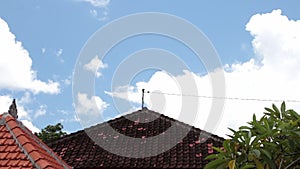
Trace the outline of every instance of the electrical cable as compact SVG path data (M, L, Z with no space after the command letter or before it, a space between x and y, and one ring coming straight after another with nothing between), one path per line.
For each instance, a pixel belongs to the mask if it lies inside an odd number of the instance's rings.
M192 97L196 97L210 99L218 99L233 100L248 101L252 101L269 102L289 102L300 103L300 100L288 100L272 99L263 99L251 98L247 98L231 97L225 97L209 96L199 95L185 94L169 93L159 92L153 91L155 92L149 92L152 93L158 94L171 95L175 96Z

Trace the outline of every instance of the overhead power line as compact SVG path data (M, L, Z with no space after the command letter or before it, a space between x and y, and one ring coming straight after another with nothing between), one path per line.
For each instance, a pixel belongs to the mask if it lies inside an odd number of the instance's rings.
M212 96L198 95L186 94L170 93L161 92L157 92L153 91L155 92L147 92L150 93L160 94L176 96L190 97L194 97L210 99L216 99L233 100L248 101L252 101L269 102L284 102L282 101L289 102L300 103L300 100L288 100L272 99L265 99L253 98L249 98L233 97L224 97Z

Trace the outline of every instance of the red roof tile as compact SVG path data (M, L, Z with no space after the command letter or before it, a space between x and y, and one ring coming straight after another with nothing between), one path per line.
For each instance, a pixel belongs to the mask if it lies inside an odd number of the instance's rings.
M58 156L45 144L41 141L27 128L19 121L7 113L5 113L0 115L0 168L37 168L46 169L46 168L59 169L72 168L67 164Z
M148 110L141 110L109 121L66 136L60 139L48 144L58 155L70 165L77 169L84 168L160 168L202 168L209 162L204 158L212 153L216 153L212 148L212 146L221 147L224 139L204 131L155 112ZM107 151L98 145L84 132L87 131L94 136L98 140L106 142L111 142L114 144L118 144L122 150L134 150L133 153L140 154L144 153L143 149L139 149L139 147L134 145L128 144L128 141L124 140L118 135L114 135L110 133L108 128L109 126L115 129L120 135L122 134L130 137L141 138L141 144L144 144L146 138L162 134L173 125L177 128L172 134L166 136L165 140L149 147L150 150L157 149L157 147L164 148L167 144L171 144L167 141L174 139L181 132L188 128L191 129L183 139L173 147L160 154L154 156L142 158L133 158L120 156Z

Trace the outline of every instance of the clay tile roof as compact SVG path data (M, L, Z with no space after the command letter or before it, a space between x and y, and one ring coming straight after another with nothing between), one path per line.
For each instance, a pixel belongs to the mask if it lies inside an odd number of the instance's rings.
M225 139L188 125L153 111L147 110L140 110L130 114L96 125L84 130L73 133L53 142L48 144L58 155L70 165L76 169L85 168L160 168L203 168L209 161L205 160L205 157L212 153L216 153L212 148L212 146L221 147L224 140ZM120 134L136 138L143 138L152 137L164 133L173 124L176 128L175 132L171 133L163 143L159 143L148 148L152 149L152 147L169 144L168 140L174 139L180 132L187 128L192 128L185 137L170 149L158 155L142 158L136 158L120 156L107 151L94 142L86 133L85 131L91 132L99 141L114 142L120 146L124 150L133 149L137 153L143 154L143 149L136 149L136 146L129 145L127 141L122 140L118 135L114 135L109 132L108 124Z
M72 168L67 164L58 156L45 144L41 141L27 128L23 124L8 113L0 114L0 168L21 168L30 169L34 168L43 169L61 169Z

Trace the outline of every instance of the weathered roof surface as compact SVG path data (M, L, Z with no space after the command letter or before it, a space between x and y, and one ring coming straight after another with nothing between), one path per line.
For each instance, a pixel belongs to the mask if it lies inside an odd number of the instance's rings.
M23 124L8 113L0 114L0 168L30 168L53 169L57 169L72 168L67 164L59 157L45 144L41 141L27 128Z
M148 110L141 110L132 113L86 129L90 133L94 136L97 141L101 141L105 143L112 143L117 146L123 151L129 149L133 151L133 155L145 153L143 149L138 149L137 146L130 144L119 136L122 134L131 137L138 138L142 138L140 144L143 144L143 138L148 138L162 134L173 125L177 128L170 135L156 145L153 145L147 148L154 149L158 147L164 148L165 145L170 143L168 140L176 139L176 136L185 129L191 127L191 129L185 137L181 140L172 148L164 152L154 156L141 158L135 158L120 156L107 151L98 145L88 136L84 130L68 135L54 142L48 144L62 159L75 168L159 168L202 168L209 162L204 158L210 154L215 153L211 146L221 147L224 139L178 121L161 114ZM113 134L108 130L109 125L119 134Z

